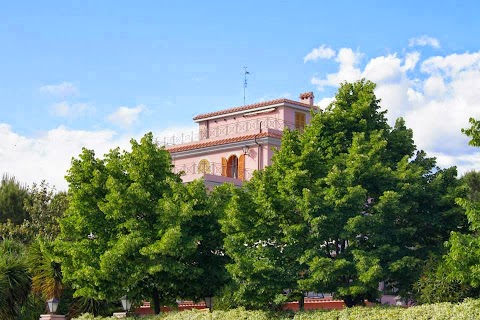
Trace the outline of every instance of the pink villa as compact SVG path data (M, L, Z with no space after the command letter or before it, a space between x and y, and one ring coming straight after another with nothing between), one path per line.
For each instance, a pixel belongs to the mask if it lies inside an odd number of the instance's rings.
M175 172L183 172L182 180L188 182L202 177L208 189L225 182L230 182L237 186L241 186L243 181L251 179L254 170L261 170L270 164L274 151L280 147L283 132L286 128L301 130L310 120L311 116L310 111L319 109L314 105L314 96L312 91L300 94L300 101L285 99L277 99L198 115L192 119L199 124L198 132L159 140L159 144L164 145L171 154Z

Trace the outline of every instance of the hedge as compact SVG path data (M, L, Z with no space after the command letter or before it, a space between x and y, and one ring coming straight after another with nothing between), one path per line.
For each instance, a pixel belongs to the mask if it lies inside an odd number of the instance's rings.
M480 319L480 300L468 299L463 302L458 304L448 303L441 303L426 305L416 306L408 308L387 306L369 307L358 307L340 310L318 310L293 313L289 312L274 313L266 311L251 311L240 308L227 311L215 311L211 313L204 311L195 310L178 312L172 312L141 319L150 320L260 320L355 320L359 319L380 320L388 319L391 320L405 320L409 319L424 320L430 319L433 320L463 320ZM116 320L116 318L110 317L94 317L88 313L74 319L77 320Z

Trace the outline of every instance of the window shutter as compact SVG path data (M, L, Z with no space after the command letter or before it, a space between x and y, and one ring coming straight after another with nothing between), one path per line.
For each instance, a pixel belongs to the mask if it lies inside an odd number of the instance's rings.
M238 163L238 176L240 180L245 180L245 155L243 154L241 155L240 155Z
M302 132L305 126L306 122L306 117L305 113L299 112L295 112L295 128L301 132Z
M227 159L222 157L221 161L222 169L222 174L220 175L224 176L227 176Z

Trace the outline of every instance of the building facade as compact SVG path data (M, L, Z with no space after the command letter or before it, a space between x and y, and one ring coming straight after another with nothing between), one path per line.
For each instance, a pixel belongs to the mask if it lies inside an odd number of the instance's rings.
M202 177L206 185L210 189L224 182L230 182L237 186L241 186L243 182L250 179L255 170L261 170L270 164L272 156L276 149L280 148L281 138L285 129L294 129L301 130L311 120L311 110L318 110L314 103L314 96L312 92L307 92L300 95L299 100L279 99L252 104L198 115L192 119L198 124L198 132L189 133L157 140L160 145L164 145L171 155L175 173L182 173L183 182L189 182Z

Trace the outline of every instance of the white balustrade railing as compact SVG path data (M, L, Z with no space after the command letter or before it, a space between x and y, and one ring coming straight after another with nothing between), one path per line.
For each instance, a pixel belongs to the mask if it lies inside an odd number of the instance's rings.
M268 117L260 118L240 121L223 125L216 125L208 129L200 129L197 131L193 131L186 133L181 133L156 139L156 143L161 146L166 146L190 143L213 138L227 137L231 135L235 135L241 133L249 133L260 132L260 129L273 129L282 131L288 128L291 129L295 129L294 123L289 122L279 119Z

